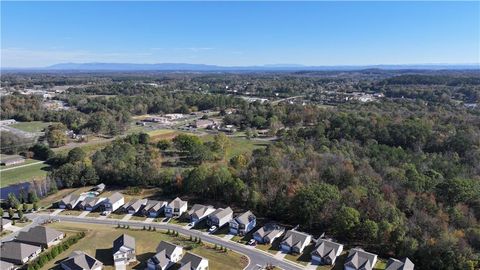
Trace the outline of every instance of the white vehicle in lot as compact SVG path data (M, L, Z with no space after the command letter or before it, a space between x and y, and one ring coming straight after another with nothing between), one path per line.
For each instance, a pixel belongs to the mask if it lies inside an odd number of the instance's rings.
M212 233L216 231L217 230L217 226L213 226L209 228L209 232Z

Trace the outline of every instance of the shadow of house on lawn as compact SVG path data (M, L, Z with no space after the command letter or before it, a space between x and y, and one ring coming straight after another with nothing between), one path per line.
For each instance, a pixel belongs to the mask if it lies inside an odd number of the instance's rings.
M148 253L138 254L136 257L136 258L139 263L138 263L131 269L142 269L140 270L146 269L147 265L147 261L156 254L152 252L146 252Z
M112 266L114 265L113 258L112 248L108 248L106 249L97 249L95 254L95 258L101 262L106 266L107 265Z

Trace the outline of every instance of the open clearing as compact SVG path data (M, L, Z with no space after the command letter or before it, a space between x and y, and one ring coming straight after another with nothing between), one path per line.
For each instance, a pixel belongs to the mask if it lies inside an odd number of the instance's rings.
M191 252L209 259L209 270L238 269L243 269L245 266L241 259L242 255L231 251L224 253L214 249L211 245L205 244L203 246L193 245L188 239L181 237L174 237L166 234L165 232L121 229L103 225L83 224L64 222L60 222L47 225L49 226L64 231L68 236L81 231L85 231L87 236L64 252L60 256L43 267L42 269L58 269L58 265L60 261L68 256L72 251L81 250L95 257L103 263L106 270L113 269L112 250L113 240L124 233L131 235L136 239L136 252L139 263L136 265L132 265L127 269L145 269L145 263L154 253L158 244L162 240L168 241L178 245L191 248Z
M18 122L9 126L27 132L33 132L31 133L41 132L47 127L52 124L52 122L33 121L29 122Z
M46 164L42 163L33 164L28 166L20 166L26 164L20 164L14 169L10 169L6 171L0 170L0 187L4 187L9 185L27 181L31 180L35 178L43 178L46 176L50 166ZM34 161L33 163L39 161Z

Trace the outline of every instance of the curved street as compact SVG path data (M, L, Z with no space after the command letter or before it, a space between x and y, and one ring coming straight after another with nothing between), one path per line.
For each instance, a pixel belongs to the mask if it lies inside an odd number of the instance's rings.
M115 226L118 224L141 228L146 225L154 227L157 229L166 230L175 230L184 235L195 237L201 237L202 240L210 243L224 246L249 258L249 263L245 269L248 270L260 269L268 263L286 270L292 270L305 269L304 266L287 260L283 260L275 258L274 255L251 246L246 245L227 240L214 235L192 229L190 230L178 225L165 223L138 221L126 221L111 219L100 219L89 217L68 216L60 215L52 216L48 214L36 213L26 214L26 216L33 222L21 230L25 230L36 224L40 224L47 220L53 219L57 219L61 221L92 224L99 224ZM2 242L10 240L17 234L13 233L1 239Z

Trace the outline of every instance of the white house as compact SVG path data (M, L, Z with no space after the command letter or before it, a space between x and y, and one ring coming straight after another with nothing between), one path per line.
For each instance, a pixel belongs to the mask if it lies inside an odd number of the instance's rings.
M188 213L190 218L190 222L194 224L196 224L207 217L210 214L215 211L215 208L212 206L206 206L199 204L195 204L189 211Z
M272 223L268 223L258 230L253 234L254 239L259 243L265 243L269 244L273 243L274 240L279 237L284 233L285 229L285 228L276 224Z
M187 209L188 206L186 201L184 201L177 197L165 207L165 216L168 217L178 217L182 215Z
M312 239L311 235L301 232L292 229L292 230L287 231L281 242L280 241L281 250L286 253L291 253L289 252L300 254L298 253L302 253L304 248L310 243Z
M207 224L210 226L216 226L219 228L228 223L232 220L233 216L233 212L231 208L229 207L228 207L224 209L223 208L219 208L213 212L209 215L208 216Z
M332 241L329 239L319 239L316 244L314 249L311 253L311 259L313 264L326 265L334 265L337 257L342 253L343 249L343 245Z
M136 249L135 240L133 237L126 234L124 234L119 237L113 242L113 257L115 268L116 270L122 269L126 269L126 265L136 260L136 256L135 247Z
M182 258L180 261L181 266L178 270L207 270L208 268L208 260L204 258L189 252L187 252Z
M147 268L150 270L165 270L169 268L181 259L183 254L183 248L181 247L165 241L161 241L157 248L157 253L151 258L147 262Z
M108 199L104 201L104 207L106 211L115 211L125 203L124 198L124 196L120 193L116 192L107 198Z
M229 229L230 233L235 235L239 234L240 235L244 235L254 228L256 225L256 218L254 214L250 211L246 211L245 213L239 215L230 221L229 225Z
M353 248L355 249L351 249L345 262L344 266L344 270L372 270L377 261L377 255L372 253L367 252L360 248Z

